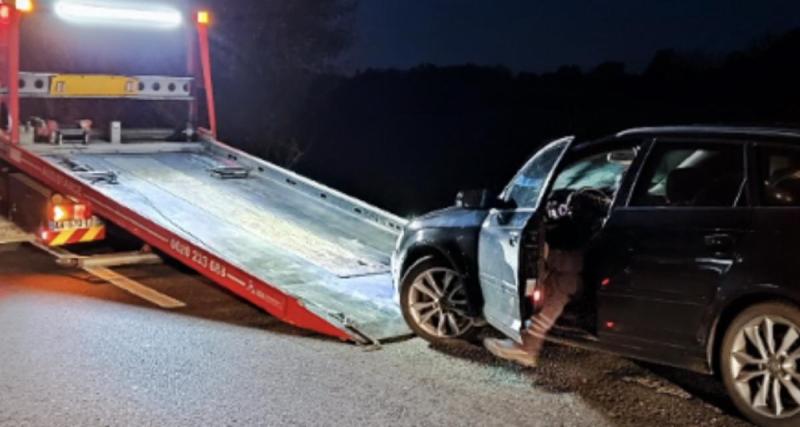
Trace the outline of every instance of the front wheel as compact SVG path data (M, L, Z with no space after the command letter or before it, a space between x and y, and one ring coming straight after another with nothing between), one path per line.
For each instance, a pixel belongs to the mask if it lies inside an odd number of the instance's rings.
M473 335L476 330L476 319L468 315L468 308L466 286L460 274L450 266L433 258L424 258L413 265L403 277L400 289L400 298L402 313L409 327L421 338L434 343L457 339L467 339Z
M780 303L767 303L754 306L741 313L733 322L726 333L721 349L720 360L723 380L728 392L738 409L749 419L759 426L774 427L800 426L800 309L792 305Z

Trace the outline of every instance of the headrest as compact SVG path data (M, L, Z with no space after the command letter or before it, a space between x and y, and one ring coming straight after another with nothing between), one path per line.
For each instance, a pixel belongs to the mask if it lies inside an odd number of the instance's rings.
M667 197L671 205L687 205L692 203L699 190L699 185L702 181L703 171L699 168L688 167L690 168L681 168L673 170L667 177L666 189Z

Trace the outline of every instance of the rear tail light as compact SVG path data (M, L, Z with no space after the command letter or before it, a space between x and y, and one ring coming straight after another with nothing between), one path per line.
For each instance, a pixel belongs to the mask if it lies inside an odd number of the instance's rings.
M74 202L56 195L48 206L48 220L56 222L60 222L78 220L88 220L92 218L93 214L91 208L87 204Z
M73 207L73 215L74 219L87 220L91 218L91 212L87 205L83 204L74 204Z

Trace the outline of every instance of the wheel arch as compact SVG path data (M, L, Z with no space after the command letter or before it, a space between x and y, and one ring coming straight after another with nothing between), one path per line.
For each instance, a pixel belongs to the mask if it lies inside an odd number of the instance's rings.
M408 270L418 262L426 258L431 258L440 260L447 263L462 275L465 281L469 306L472 315L479 316L481 313L483 301L479 283L477 278L477 274L472 271L477 268L470 268L470 261L467 255L463 254L458 248L454 248L449 245L442 245L429 242L421 242L407 249L400 271L400 277L404 277Z
M744 294L732 299L721 309L712 326L709 335L709 341L707 344L707 361L709 369L712 374L719 374L720 370L720 352L723 340L728 328L737 316L749 308L759 304L774 302L790 303L796 306L800 307L800 301L792 296L777 292L763 291Z

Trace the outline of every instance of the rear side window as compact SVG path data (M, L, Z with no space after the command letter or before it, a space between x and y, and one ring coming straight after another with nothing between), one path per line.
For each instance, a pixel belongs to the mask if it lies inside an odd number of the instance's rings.
M762 199L762 204L768 206L800 206L800 151L786 148L769 148L761 147L758 152L760 164L760 180Z
M744 158L743 147L739 145L718 145L659 143L650 154L642 174L639 178L631 205L646 207L732 207L737 204L744 189Z

